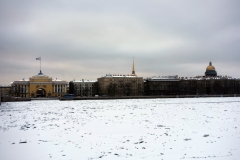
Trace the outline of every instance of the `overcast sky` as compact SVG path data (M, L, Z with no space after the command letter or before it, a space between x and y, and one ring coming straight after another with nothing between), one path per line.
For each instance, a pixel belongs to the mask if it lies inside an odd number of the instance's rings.
M50 77L68 81L82 79L96 79L109 73L114 74L131 74L133 56L135 60L135 71L138 76L145 77L173 75L177 75L181 77L191 77L199 75L203 75L210 60L215 67L218 75L226 75L240 78L240 0L234 0L223 1L215 0L189 0L177 1L169 0L166 1L156 0L52 0L0 0L0 85L8 85L10 82L24 78L26 79L39 73L40 63L36 60L37 56L42 58L42 72Z

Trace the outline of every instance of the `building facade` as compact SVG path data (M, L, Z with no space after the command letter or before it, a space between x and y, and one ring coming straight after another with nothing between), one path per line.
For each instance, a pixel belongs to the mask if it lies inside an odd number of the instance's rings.
M215 95L230 94L234 95L235 94L240 94L240 79L238 78L234 78L225 76L209 77L202 76L196 77L183 77L171 76L167 76L165 77L155 77L146 79L144 83L145 89L145 95L199 95Z
M179 81L180 81L177 75L173 76L161 76L149 78L145 79L144 83L145 83L144 87L145 91L145 95L178 95L179 93Z
M98 78L98 91L100 96L106 95L107 96L142 96L144 91L144 88L143 77L139 77L135 74L134 61L133 59L132 70L132 74L130 75L117 75L105 74L107 75L100 78Z
M132 70L132 74L130 75L117 75L105 74L107 75L100 78L98 78L98 92L100 96L142 96L144 91L144 88L143 77L138 77L135 73L134 60L133 58Z
M98 89L97 91L98 87L97 84L98 84L96 80L87 80L81 79L83 80L78 80L70 81L69 84L69 92L70 94L74 94L74 96L94 96L98 94Z
M5 96L10 96L11 94L11 86L0 86L0 94L2 97Z
M234 94L240 94L240 80L239 78L235 78L224 76L225 77L219 76L215 77L204 77L186 78L182 78L179 85L180 93L181 94L188 95L186 94L193 95L203 95L206 94L211 95Z
M67 82L65 81L60 80L56 79L53 80L51 77L45 75L40 71L41 72L37 75L33 76L28 79L24 79L12 82L11 85L11 92L12 96L21 97L55 97L62 96L67 93Z
M135 76L127 75L115 75L107 74L107 75L100 78L98 78L98 89L99 95L104 96L102 95L111 96L139 96L143 95L144 88L143 87L143 79L144 78Z

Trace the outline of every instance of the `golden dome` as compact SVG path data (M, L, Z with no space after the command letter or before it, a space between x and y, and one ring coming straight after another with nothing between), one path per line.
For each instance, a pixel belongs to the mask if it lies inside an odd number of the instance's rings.
M210 60L209 65L206 69L205 76L208 77L213 77L217 76L217 73L214 66L212 66L212 62Z
M209 65L206 69L206 71L211 70L215 70L215 68L216 67L212 66L212 62L210 60Z
M209 66L205 69L208 70L215 70L215 67L213 66Z

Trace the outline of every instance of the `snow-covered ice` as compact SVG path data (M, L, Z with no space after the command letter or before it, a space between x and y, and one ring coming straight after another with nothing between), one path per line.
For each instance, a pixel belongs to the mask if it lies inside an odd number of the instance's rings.
M57 160L104 159L139 159L160 160L197 159L240 160L240 97L233 97L231 98L206 98L144 99L110 100L64 101L51 100L45 101L16 102L4 103L0 106L0 160L38 160L53 159Z

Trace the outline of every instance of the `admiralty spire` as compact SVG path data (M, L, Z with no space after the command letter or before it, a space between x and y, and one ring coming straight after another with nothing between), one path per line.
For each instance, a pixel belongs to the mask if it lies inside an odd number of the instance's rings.
M134 56L133 58L132 71L131 77L132 76L138 76L135 74L134 63Z

